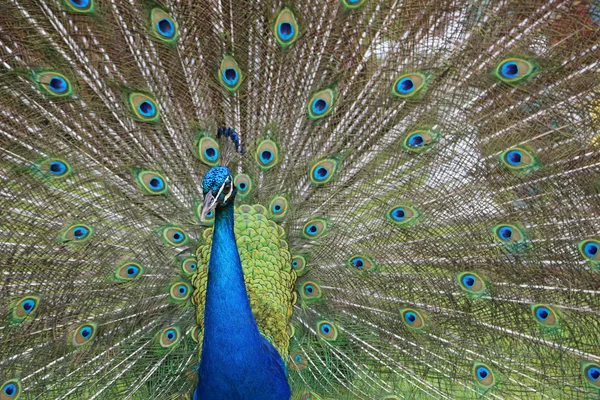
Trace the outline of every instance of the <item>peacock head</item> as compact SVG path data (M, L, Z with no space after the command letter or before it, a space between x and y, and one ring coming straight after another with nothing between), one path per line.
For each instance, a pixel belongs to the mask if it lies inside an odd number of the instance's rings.
M201 216L201 220L204 221L206 215L213 209L221 205L227 205L234 201L236 192L236 188L233 184L233 178L228 167L224 166L212 167L204 176L202 183L204 198Z

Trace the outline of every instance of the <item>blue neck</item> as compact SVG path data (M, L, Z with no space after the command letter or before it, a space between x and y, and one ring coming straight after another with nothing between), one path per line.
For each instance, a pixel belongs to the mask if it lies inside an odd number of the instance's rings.
M233 205L218 206L216 210L211 252L208 270L208 280L204 316L204 333L200 366L198 373L199 380L194 399L245 399L249 398L272 399L290 399L290 390L282 360L275 348L262 337L255 321L246 290L242 268L234 233Z

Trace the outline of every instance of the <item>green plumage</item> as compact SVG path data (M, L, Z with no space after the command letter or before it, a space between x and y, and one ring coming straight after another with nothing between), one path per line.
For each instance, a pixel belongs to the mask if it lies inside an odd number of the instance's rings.
M286 366L293 399L592 399L600 397L600 203L598 179L600 156L598 79L600 4L596 1L421 1L329 0L317 2L201 1L11 0L3 4L0 19L0 306L0 399L171 399L192 397L204 334L204 303L216 211L203 215L202 177L215 165L228 165L236 188L234 230L252 310L261 334L276 348Z

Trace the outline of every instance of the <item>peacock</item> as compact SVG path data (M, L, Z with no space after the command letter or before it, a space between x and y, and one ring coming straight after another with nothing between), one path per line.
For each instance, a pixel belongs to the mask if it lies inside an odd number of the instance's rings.
M469 399L596 399L600 398L600 7L598 0L200 0L3 0L0 10L0 399L330 400Z

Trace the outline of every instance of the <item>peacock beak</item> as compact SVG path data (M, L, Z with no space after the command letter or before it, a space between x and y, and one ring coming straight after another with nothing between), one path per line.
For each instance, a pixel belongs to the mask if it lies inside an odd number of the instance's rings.
M201 222L204 222L205 220L206 215L215 207L218 199L213 196L212 191L209 191L205 194L201 213L201 219L200 217Z

